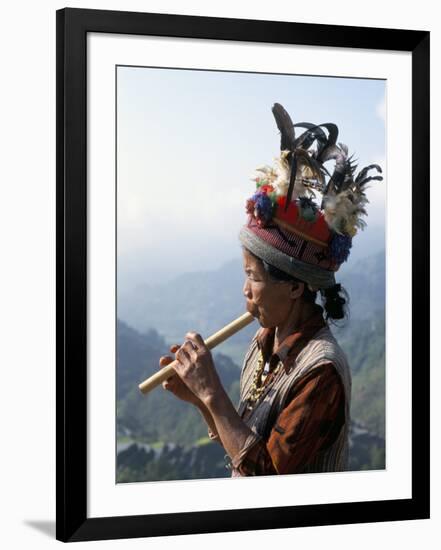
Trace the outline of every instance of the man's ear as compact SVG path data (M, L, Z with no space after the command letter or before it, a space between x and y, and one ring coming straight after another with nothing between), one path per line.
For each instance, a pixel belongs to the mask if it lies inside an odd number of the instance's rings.
M296 299L303 295L304 289L304 283L302 282L296 282L292 284L291 289L291 298Z

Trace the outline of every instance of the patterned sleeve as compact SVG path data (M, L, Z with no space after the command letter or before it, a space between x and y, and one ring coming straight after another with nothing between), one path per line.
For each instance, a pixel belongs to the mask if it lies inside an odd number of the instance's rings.
M257 436L232 461L232 465L238 475L245 476L296 473L311 461L316 454L325 449L334 442L344 422L344 389L338 373L332 364L328 363L317 368L300 379L293 390L287 405L280 414L266 442Z

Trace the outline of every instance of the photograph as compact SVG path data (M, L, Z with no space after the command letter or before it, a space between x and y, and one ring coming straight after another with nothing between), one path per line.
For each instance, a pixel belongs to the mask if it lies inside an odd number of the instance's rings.
M377 522L429 517L429 494L428 247L428 144L429 36L427 31L238 19L66 8L57 13L57 540L73 541Z
M436 3L411 4L338 2L220 2L165 0L34 2L7 3L3 15L2 157L2 355L3 377L2 548L48 550L63 543L94 543L112 549L192 550L292 548L353 550L433 548L441 537L441 472L436 459L441 452L436 419L441 413L441 375L435 350L441 294L436 291L441 231L437 222L441 185L433 184L441 133L437 132L441 71L433 70L441 54Z
M386 109L386 79L117 65L115 69L116 270L116 483L306 474L385 469L387 463L385 386L386 368L386 246L387 146ZM231 334L210 349L209 337L229 327ZM163 371L164 377L147 388L143 385Z

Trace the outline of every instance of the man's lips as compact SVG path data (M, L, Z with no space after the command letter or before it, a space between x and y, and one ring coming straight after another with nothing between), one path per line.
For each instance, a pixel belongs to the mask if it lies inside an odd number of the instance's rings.
M247 303L246 307L248 312L254 317L257 318L259 317L259 310L251 304Z

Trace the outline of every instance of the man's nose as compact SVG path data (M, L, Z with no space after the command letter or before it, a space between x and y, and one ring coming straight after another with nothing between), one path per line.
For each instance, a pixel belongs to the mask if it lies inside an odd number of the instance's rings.
M247 279L246 278L243 287L243 295L248 298L252 297L251 296L250 287L249 283Z

